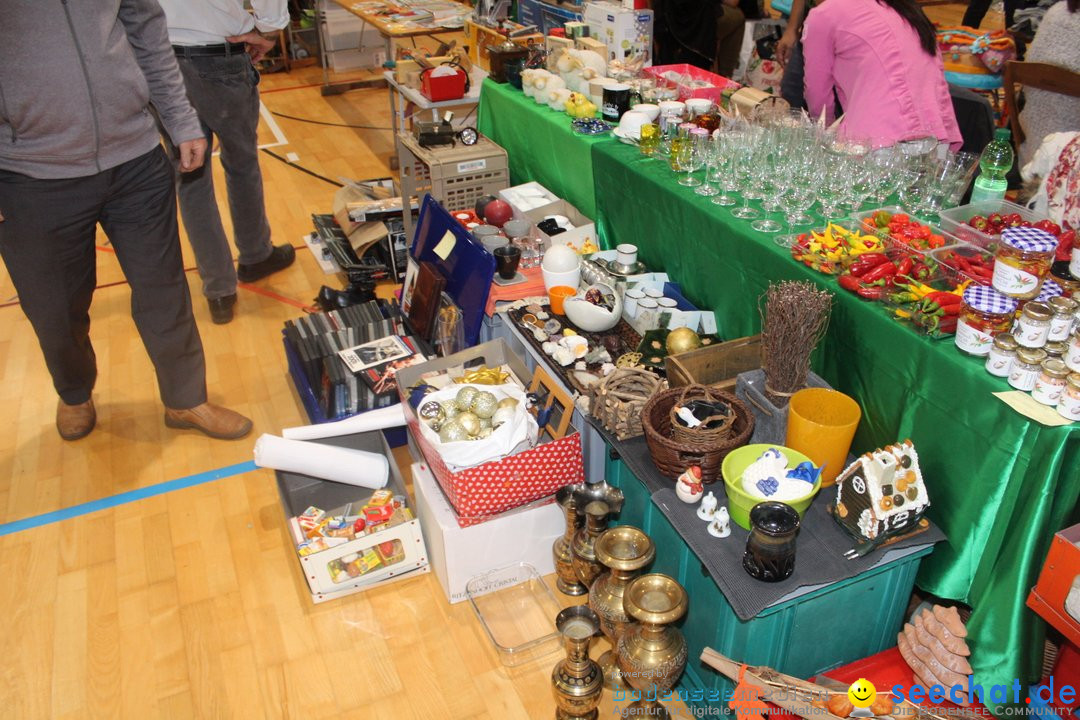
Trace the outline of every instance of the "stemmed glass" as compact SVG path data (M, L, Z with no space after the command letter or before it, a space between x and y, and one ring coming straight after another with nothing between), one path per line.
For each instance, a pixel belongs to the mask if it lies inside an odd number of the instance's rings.
M736 145L731 134L723 134L715 138L716 150L720 158L720 164L717 169L717 182L721 191L718 195L712 198L713 203L722 206L730 206L736 204L737 200L733 194L738 188L735 174L733 170L735 150Z
M732 140L737 143L734 154L732 171L743 199L743 205L732 210L731 214L735 217L742 219L753 219L759 217L759 212L749 206L749 200L751 199L756 178L754 166L755 159L754 146L750 141L750 135L741 132L738 137Z
M780 203L780 184L778 180L780 161L780 152L776 138L776 134L772 132L765 132L757 149L757 159L754 166L757 183L762 199L762 205L765 216L752 222L751 227L757 231L769 233L778 232L782 229L782 225L767 215L777 210Z
M702 143L704 162L706 170L703 184L694 191L699 195L709 197L719 196L720 191L710 183L718 183L720 179L718 175L719 169L723 162L723 157L719 142L709 137Z
M684 138L677 148L677 163L680 170L686 173L685 177L678 180L679 184L688 187L695 187L700 185L701 181L694 177L693 173L702 167L703 161L702 147L697 138Z

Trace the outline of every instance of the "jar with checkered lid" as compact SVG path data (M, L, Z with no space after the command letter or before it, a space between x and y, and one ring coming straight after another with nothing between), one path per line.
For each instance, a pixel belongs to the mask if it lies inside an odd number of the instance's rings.
M1048 232L1032 227L1015 227L1003 229L995 257L995 262L992 283L993 288L1006 296L1023 300L1032 299L1039 295L1043 280L1049 272L1057 246L1057 239Z
M962 351L973 356L985 356L989 353L995 337L1010 330L1017 304L1016 300L1005 296L989 287L973 285L963 291L962 300L955 337L955 344Z

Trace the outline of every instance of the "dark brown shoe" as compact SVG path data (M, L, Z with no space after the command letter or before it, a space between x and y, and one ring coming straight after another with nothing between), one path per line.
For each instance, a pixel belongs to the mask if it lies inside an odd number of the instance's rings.
M215 439L238 439L247 435L252 430L252 421L234 411L208 403L204 403L191 409L181 410L165 408L165 423L168 427L176 429L195 429Z
M94 429L96 422L96 412L92 399L78 405L69 405L60 400L57 407L56 424L60 436L65 440L72 441L86 436Z
M234 307L237 301L237 296L235 293L218 298L208 299L208 304L212 319L213 324L226 324L232 321L234 314Z
M295 259L295 250L290 244L283 244L274 247L268 257L260 262L248 265L238 263L237 274L239 281L246 283L254 282L290 266Z

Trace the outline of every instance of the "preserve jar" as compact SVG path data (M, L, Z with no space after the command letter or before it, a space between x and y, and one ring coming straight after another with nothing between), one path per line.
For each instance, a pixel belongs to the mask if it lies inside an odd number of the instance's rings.
M1067 377L1065 389L1062 393L1056 409L1058 413L1067 419L1075 421L1080 420L1080 373L1074 372Z
M1076 372L1080 372L1080 325L1074 331L1070 341L1068 350L1064 357L1064 361L1071 371Z
M1055 357L1064 360L1065 355L1068 351L1068 343L1064 341L1048 341L1046 345L1042 348L1047 353L1048 357Z
M1055 358L1048 358L1042 362L1040 371L1030 395L1037 401L1048 406L1057 406L1066 384L1066 378L1070 373L1063 361Z
M1038 294L1032 301L1039 302L1048 302L1050 299L1064 295L1064 291L1061 285L1055 280L1050 277L1046 277L1043 281Z
M994 338L992 346L987 357L985 368L991 374L998 377L1008 377L1012 361L1016 356L1018 344L1011 333L1006 332L998 335Z
M1011 366L1008 381L1011 386L1019 390L1028 391L1032 390L1041 371L1041 362L1047 358L1044 350L1036 348L1026 348L1022 347L1017 350L1017 355Z
M964 289L955 337L955 345L963 352L977 356L984 356L989 353L994 337L1010 330L1017 304L1016 300L1005 296L989 287L977 285L972 285Z
M992 283L993 288L1007 296L1019 299L1033 299L1039 294L1043 279L1049 272L1058 242L1050 233L1031 227L1013 227L1002 230L1001 239L996 252Z
M1012 331L1017 343L1023 347L1037 348L1046 345L1050 328L1050 323L1053 312L1046 303L1032 301L1025 304L1021 313L1015 323Z
M1078 304L1074 299L1063 297L1054 297L1047 302L1053 313L1048 334L1047 341L1058 341L1067 340L1076 321L1074 314L1078 308Z

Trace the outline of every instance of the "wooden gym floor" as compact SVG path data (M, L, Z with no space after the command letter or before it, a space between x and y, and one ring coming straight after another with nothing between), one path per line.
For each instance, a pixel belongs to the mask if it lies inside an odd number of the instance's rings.
M87 439L63 442L54 429L56 398L34 337L4 268L0 270L0 508L0 718L144 718L551 718L554 708L548 677L556 656L509 670L499 665L468 604L448 605L433 573L317 606L312 605L288 542L272 472L250 467L255 437L306 421L287 375L279 333L285 320L302 314L324 282L337 286L302 248L293 267L240 290L236 319L227 326L212 325L187 242L183 241L195 311L205 348L211 400L245 413L256 423L251 438L231 443L164 428L153 372L130 318L128 289L106 239L100 236L91 335L99 357L98 426ZM265 113L259 141L302 167L330 178L363 179L390 176L391 132L313 124ZM268 111L330 123L390 127L386 90L359 90L329 98L320 95L321 70L309 68L264 76L262 100ZM328 212L335 187L264 154L262 168L274 239L301 247L313 212ZM957 23L962 4L930 8L932 19ZM600 712L611 714L616 707L607 694Z

